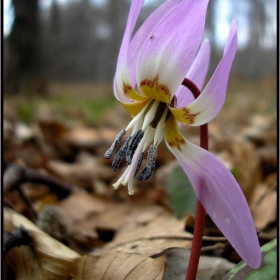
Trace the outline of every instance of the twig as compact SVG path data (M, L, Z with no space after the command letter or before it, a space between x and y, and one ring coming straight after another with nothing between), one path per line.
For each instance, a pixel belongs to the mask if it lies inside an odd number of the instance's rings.
M130 243L141 241L150 240L188 240L192 241L193 240L193 236L175 236L169 235L171 236L156 236L139 238L133 239L126 242L121 242L115 245L110 247L110 249L117 248L121 246L126 245ZM227 242L227 239L224 237L219 237L203 236L202 239L203 241L214 242Z
M4 173L4 178L3 182L4 188L4 194L5 194L17 188L18 188L19 184L26 183L24 182L39 183L44 184L50 188L54 193L56 193L59 199L62 199L66 197L71 193L73 189L71 185L60 180L50 175L37 170L25 167L15 163L11 163L6 169Z
M223 249L227 247L229 245L226 243L215 243L217 244L207 246L203 246L201 249L201 252L205 252L214 250L219 249Z

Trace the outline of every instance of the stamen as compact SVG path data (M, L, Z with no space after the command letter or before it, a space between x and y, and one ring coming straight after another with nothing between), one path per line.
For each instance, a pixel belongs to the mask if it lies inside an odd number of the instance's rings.
M144 133L140 128L133 137L132 135L132 139L130 144L127 150L126 155L126 161L128 165L130 165L132 161L132 159L136 149L137 149L138 145L142 139L144 135Z
M134 190L130 190L129 188L128 193L130 195L134 195Z
M123 130L115 137L114 141L109 149L105 152L104 157L106 159L107 159L111 158L116 148L121 141L123 137L126 133L126 130L125 129Z
M165 128L165 124L166 118L168 111L169 111L167 106L166 106L160 120L159 121L156 128L154 139L154 145L157 145L163 140L162 135L164 132Z
M135 176L139 170L141 166L144 156L144 152L141 152L140 156L139 157L136 169L134 175Z
M140 119L143 119L143 117L147 112L153 103L155 101L153 100L147 104L141 111L138 115L134 117L130 123L128 125L126 129L127 132L130 128L135 127L135 123L136 124L140 122L141 123L144 121ZM138 127L137 131L139 129Z
M144 118L142 129L144 131L151 123L155 117L156 112L159 105L159 102L157 101L155 101L148 112L146 114Z
M131 138L131 136L129 136L126 140L122 147L119 150L117 154L112 163L112 170L115 171L118 169L122 159L123 159L123 158L128 147L128 144Z
M144 152L147 148L152 142L154 138L155 134L155 129L150 126L145 130L147 131L144 131L144 135L143 140L142 139L144 145L143 146L143 150Z
M138 178L137 176L138 181L147 180L152 174L154 170L156 163L156 159L158 152L158 147L153 145L151 145L148 151L147 163L146 166L138 176Z
M166 128L165 128L161 131L161 135L160 133L156 139L155 137L154 145L158 145L157 146L164 140L166 133Z
M142 128L143 122L143 116L142 118L137 121L139 122L136 122L131 133L131 135L132 135L136 134L138 130Z

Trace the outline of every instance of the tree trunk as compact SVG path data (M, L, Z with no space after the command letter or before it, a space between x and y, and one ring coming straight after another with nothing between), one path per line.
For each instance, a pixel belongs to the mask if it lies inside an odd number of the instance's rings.
M12 94L26 93L28 94L41 93L41 94L46 92L46 85L42 75L40 45L40 30L39 13L38 0L11 0L14 8L14 21L11 32L8 38L9 51L8 54L8 66L4 86L5 92Z

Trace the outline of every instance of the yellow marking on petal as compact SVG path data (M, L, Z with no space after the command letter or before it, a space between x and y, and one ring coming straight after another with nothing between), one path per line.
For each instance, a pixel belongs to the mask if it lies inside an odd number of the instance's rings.
M125 95L126 96L132 100L135 101L142 101L147 99L147 97L139 93L132 88L131 85L123 83L123 88L122 88Z
M189 109L186 108L188 107L179 108L175 108L169 107L169 109L177 121L183 124L194 124L195 122L196 116L199 115L199 111L198 113L191 113Z
M121 103L124 107L133 117L137 115L138 115L138 114L145 106L150 100L150 99L146 97L146 100L142 101L137 101L130 103L121 102Z
M166 140L171 147L176 147L180 150L181 150L180 146L185 144L186 143L185 140L181 134L179 130L177 122L173 115L170 115L168 119L165 124L166 130L166 137L165 135Z
M159 84L158 81L158 76L157 76L152 80L146 79L140 82L140 89L143 94L144 95L151 98L152 99L169 104L171 100L171 94L167 86L163 84Z

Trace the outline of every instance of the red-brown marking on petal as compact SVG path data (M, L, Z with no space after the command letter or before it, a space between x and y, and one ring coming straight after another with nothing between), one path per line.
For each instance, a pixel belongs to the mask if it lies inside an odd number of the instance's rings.
M199 113L200 112L196 113L190 113L190 110L185 107L186 108L182 108L182 109L184 112L183 117L184 115L185 119L188 119L191 125L192 124L195 122L195 118Z
M159 84L158 81L158 76L157 76L152 80L147 80L149 79L142 80L140 84L140 88L144 86L146 86L156 91L157 92L162 92L166 95L167 95L169 103L170 103L171 99L171 94L167 86L163 84Z
M128 92L131 90L133 90L133 87L132 89L131 85L123 83L123 91L126 96L128 96Z
M177 147L180 151L181 150L180 147L181 143L183 146L186 142L184 138L183 137L179 138L176 137L171 140L173 141L167 141L170 146L172 147L176 146L176 149Z

